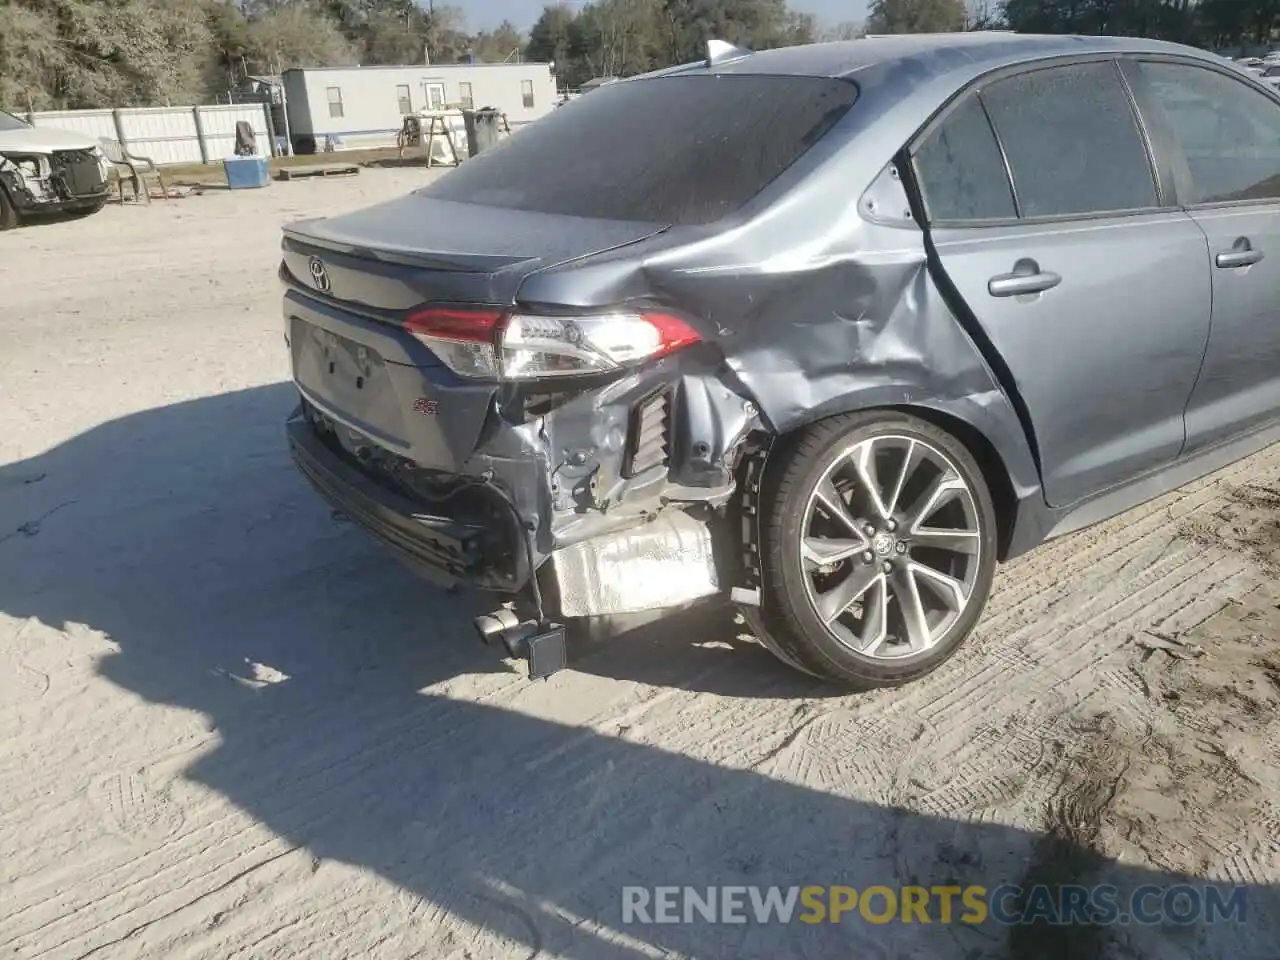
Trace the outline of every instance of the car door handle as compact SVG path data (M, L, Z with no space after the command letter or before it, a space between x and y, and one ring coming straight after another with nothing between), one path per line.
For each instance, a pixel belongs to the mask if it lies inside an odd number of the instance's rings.
M1062 280L1060 275L1051 271L1043 271L1034 260L1022 259L1015 264L1012 272L989 278L988 287L990 295L997 297L1006 297L1043 292L1057 286Z
M1231 251L1217 254L1215 258L1216 267L1227 269L1248 266L1258 263L1264 256L1263 251L1252 248L1248 239L1242 237L1236 241Z

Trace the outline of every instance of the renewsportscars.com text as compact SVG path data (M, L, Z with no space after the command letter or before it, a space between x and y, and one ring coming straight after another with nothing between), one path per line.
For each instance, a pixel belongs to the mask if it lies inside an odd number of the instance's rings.
M1244 887L1208 885L1141 886L1124 893L1114 886L1000 886L990 889L977 885L889 886L854 887L813 885L786 887L729 886L713 887L622 887L622 920L624 924L766 924L863 922L867 923L980 924L991 922L1006 925L1045 923L1053 925L1174 924L1245 922L1246 900Z

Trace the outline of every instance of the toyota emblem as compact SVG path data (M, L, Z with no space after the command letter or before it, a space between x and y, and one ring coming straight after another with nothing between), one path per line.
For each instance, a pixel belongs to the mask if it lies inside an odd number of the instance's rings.
M331 288L331 282L326 268L323 262L320 258L313 256L309 262L309 271L315 286L319 290L323 292L328 292Z

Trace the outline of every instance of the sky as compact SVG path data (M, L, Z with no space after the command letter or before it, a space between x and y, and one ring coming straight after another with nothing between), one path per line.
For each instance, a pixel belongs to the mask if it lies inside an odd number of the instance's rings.
M466 14L468 26L471 30L488 29L496 26L504 19L510 19L521 31L526 31L533 23L549 0L448 0L449 4L462 8ZM837 23L843 21L861 21L866 16L866 0L790 0L789 5L799 12L813 13L823 23Z

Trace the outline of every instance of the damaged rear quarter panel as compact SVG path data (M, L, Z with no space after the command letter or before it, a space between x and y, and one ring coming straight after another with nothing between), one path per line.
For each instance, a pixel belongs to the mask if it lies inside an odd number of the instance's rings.
M463 468L470 475L492 474L509 486L523 517L537 533L537 550L543 556L560 547L648 522L668 502L721 504L734 492L733 453L759 421L751 405L716 377L720 356L712 346L698 344L598 388L575 390L570 397L557 399L546 414L522 413L542 400L522 390L500 390L493 416L504 422L503 427L482 431L482 442ZM626 451L635 405L662 394L667 399L669 440L667 463L628 475Z
M938 291L930 275L924 232L911 217L906 189L890 169L894 150L861 147L864 137L838 127L734 219L705 227L675 228L647 242L529 277L520 291L520 301L590 306L640 301L671 305L689 315L722 357L696 376L708 393L723 392L756 405L764 428L777 437L834 414L875 407L901 407L929 410L963 421L984 436L1001 460L1019 503L1038 497L1039 479L1028 438L1015 410L983 354ZM685 461L675 456L672 471L679 471Z

